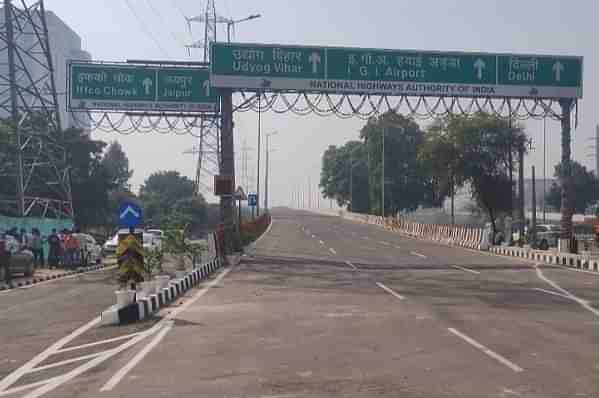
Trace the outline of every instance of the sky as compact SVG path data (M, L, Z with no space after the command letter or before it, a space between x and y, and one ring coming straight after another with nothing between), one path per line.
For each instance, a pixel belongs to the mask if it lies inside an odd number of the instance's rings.
M572 150L573 158L594 170L594 136L599 117L594 113L599 107L599 72L599 25L596 20L599 10L599 3L587 0L418 0L390 0L365 2L356 0L258 0L250 1L216 0L217 13L226 17L241 18L258 13L263 17L238 25L233 40L241 42L363 47L372 48L504 52L584 56L584 97L579 103L578 126L573 132ZM197 51L189 56L183 45L192 41L183 15L191 16L201 14L205 1L190 0L45 0L46 8L53 11L81 36L84 49L90 52L95 61L123 61L130 59L200 60L201 54ZM266 113L262 115L262 133L279 132L272 139L270 201L272 205L289 205L292 193L300 189L312 193L314 203L318 203L317 195L322 153L330 145L342 145L348 140L357 138L364 121L357 119L342 120L334 116L327 117ZM184 152L197 145L196 139L189 136L151 134L124 136L114 133L94 132L94 138L106 141L119 140L128 156L134 173L132 183L137 188L151 173L162 170L175 170L194 179L196 158ZM241 148L244 140L250 148L250 174L255 175L258 121L255 112L235 114L236 171L241 176ZM538 179L543 175L543 121L529 121L525 126L535 148L526 159L527 175L532 164L536 166ZM547 119L547 175L551 176L560 156L560 123ZM224 31L218 31L220 39L225 40ZM202 27L198 25L194 27L197 34ZM201 38L194 33L193 40Z

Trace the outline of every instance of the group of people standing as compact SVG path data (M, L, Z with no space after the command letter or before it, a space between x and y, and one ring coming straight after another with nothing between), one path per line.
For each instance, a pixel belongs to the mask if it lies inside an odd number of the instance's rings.
M4 234L14 237L18 242L20 246L20 250L27 250L31 251L34 257L34 267L45 267L45 261L44 244L48 243L48 252L47 261L49 267L56 267L60 266L69 267L79 265L81 258L81 244L72 231L65 229L59 232L54 228L48 237L43 237L38 228L32 228L29 234L24 228L19 231L15 227L8 231Z

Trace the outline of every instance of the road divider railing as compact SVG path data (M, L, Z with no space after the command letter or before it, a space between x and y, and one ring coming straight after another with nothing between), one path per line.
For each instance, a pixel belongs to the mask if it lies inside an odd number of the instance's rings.
M525 259L541 263L565 266L591 271L599 272L599 260L592 258L589 251L581 254L557 253L526 248L506 246L491 246L485 243L485 234L482 228L475 227L420 223L408 220L402 217L385 217L345 212L340 212L340 216L346 219L367 224L382 226L387 230L418 239L438 242L446 245L457 246L479 250L487 250L495 254Z

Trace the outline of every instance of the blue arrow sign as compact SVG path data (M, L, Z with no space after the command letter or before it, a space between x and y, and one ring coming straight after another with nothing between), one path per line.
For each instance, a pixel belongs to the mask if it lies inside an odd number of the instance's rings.
M142 210L140 206L133 202L126 201L122 203L119 207L118 214L119 224L124 227L136 227L141 223L142 219Z
M248 201L248 205L253 207L257 205L257 194L255 193L250 193L247 195Z

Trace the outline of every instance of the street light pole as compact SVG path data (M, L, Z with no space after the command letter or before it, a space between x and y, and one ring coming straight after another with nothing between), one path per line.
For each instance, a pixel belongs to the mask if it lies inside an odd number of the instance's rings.
M385 140L386 126L383 126L382 131L382 165L381 192L381 216L385 218Z
M353 213L353 151L350 151L350 200L349 211Z
M274 131L266 135L266 165L265 178L265 192L264 207L264 211L267 212L269 211L268 201L269 189L269 155L270 151L269 138L274 135L275 135L279 132L275 131Z

